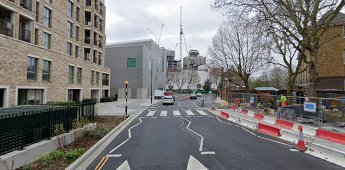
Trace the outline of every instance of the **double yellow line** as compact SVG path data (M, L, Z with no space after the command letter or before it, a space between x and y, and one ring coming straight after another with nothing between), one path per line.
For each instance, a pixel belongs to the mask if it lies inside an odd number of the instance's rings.
M107 161L109 157L107 156L105 156L105 158L104 156L96 167L95 170L101 170Z

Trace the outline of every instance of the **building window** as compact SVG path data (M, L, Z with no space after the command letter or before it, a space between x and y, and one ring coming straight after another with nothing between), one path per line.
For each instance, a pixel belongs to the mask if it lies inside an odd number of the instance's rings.
M68 82L69 84L73 84L74 82L74 66L69 66L68 69Z
M29 80L33 81L37 80L37 60L38 60L37 58L29 57L28 56L27 65L27 80Z
M39 31L36 27L35 30L35 43L34 41L35 45L38 45L38 40L39 36L38 33Z
M71 17L73 16L73 3L69 0L68 1L68 16Z
M76 27L76 40L79 41L79 31L80 29L77 25Z
M75 57L78 58L79 54L79 46L75 46Z
M43 98L44 90L40 89L19 89L18 92L18 105L32 105L43 104Z
M77 84L81 85L82 83L82 68L79 68L78 66L77 71Z
M99 86L100 73L98 72L96 72L96 85Z
M127 61L127 67L136 67L136 58L128 58Z
M46 7L44 7L44 12L43 25L46 27L51 28L51 12L52 14L51 10Z
M90 83L93 87L94 84L95 74L95 72L91 70L90 79Z
M72 43L68 42L67 43L67 54L71 56L72 56Z
M76 21L78 21L79 23L80 19L80 8L78 6L76 9Z
M40 21L39 20L39 3L37 0L36 5L36 22Z
M68 21L67 28L67 36L68 38L72 38L73 34L73 24L72 23Z
M45 60L43 60L42 76L42 81L48 81L46 82L50 81L50 75L51 65L51 61Z
M102 85L105 86L109 86L109 74L103 73L102 76Z
M345 65L345 49L343 52L343 62Z
M45 32L43 32L43 44L44 48L49 49L51 48L51 43L50 40L51 42L50 38L51 40L51 35Z

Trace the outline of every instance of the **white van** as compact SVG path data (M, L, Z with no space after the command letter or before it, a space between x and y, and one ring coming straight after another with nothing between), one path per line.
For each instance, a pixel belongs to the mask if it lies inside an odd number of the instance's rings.
M162 99L164 96L164 91L162 90L155 90L154 97L156 99Z

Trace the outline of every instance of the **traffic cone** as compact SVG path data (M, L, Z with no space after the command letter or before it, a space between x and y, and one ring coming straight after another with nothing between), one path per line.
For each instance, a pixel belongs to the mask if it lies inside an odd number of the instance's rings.
M298 142L296 146L296 149L303 152L307 150L307 148L305 144L303 133L303 126L299 125L298 128L299 131Z

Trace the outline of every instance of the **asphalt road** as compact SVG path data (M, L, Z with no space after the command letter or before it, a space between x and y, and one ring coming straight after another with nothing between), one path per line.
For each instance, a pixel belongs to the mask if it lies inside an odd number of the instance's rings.
M343 169L331 163L303 153L292 150L290 145L282 143L264 135L258 134L237 126L212 114L202 107L197 104L197 100L182 100L187 96L179 96L174 105L168 106L164 106L159 103L142 112L125 130L121 132L91 164L87 169L104 169L108 170L112 169L146 169L150 170L161 169L263 169L304 169L322 170L327 169ZM206 97L205 102L207 108L212 105L212 97Z

